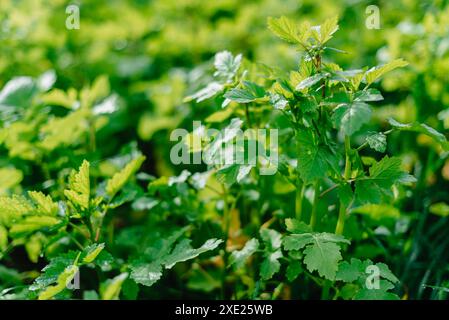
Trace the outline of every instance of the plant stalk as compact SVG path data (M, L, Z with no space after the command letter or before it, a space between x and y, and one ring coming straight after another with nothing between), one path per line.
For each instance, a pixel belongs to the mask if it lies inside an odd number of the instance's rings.
M224 205L223 210L223 224L224 240L223 263L223 268L221 276L221 299L226 299L226 281L227 273L226 269L228 262L229 254L227 250L227 245L229 234L230 222L231 216L230 218L231 212L228 202L228 193L226 187L222 184Z
M300 179L298 176L297 182L295 208L295 218L299 221L301 221L302 215L302 205L305 191L306 185L303 181L302 183Z
M345 165L344 176L344 180L347 181L350 179L351 175L351 169L350 152L351 148L350 141L350 137L347 135L345 135L345 150L346 156ZM339 214L335 232L338 236L343 234L346 216L347 209L345 206L344 202L341 199L340 202Z
M315 183L314 188L314 196L312 210L310 220L310 226L312 229L313 230L316 225L317 217L317 209L319 200L320 190L320 182L318 179Z
M299 173L299 161L298 161L296 170L297 172L296 187L295 208L295 216L298 221L301 221L302 215L302 207L303 201L306 185L306 183L301 180ZM300 147L298 139L297 139L296 143L297 159L299 159L300 151ZM299 134L299 130L297 127L296 132L296 133L297 138Z

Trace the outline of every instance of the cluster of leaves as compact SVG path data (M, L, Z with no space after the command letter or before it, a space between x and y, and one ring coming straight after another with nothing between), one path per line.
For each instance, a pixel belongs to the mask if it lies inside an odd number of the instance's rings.
M55 203L51 197L40 192L32 191L28 192L28 198L20 196L4 196L0 198L0 232L4 254L16 246L25 244L30 260L36 262L43 253L50 255L57 245L62 243L64 239L70 239L79 249L56 255L42 271L42 273L22 295L31 298L37 293L39 299L47 299L66 296L68 285L75 277L82 266L97 267L104 272L119 271L123 272L100 286L99 290L101 299L113 299L118 298L123 282L129 278L138 283L150 286L162 276L161 266L171 269L176 263L192 259L203 253L215 249L222 240L210 239L199 248L193 249L189 239L181 239L187 228L177 231L167 238L152 238L144 247L144 252L139 252L138 258L131 258L127 267L116 261L112 255L105 250L105 243L100 242L102 238L102 225L108 211L133 200L136 194L123 189L145 160L145 156L139 156L127 164L123 169L99 186L97 190L91 190L89 169L90 165L85 159L77 172L73 171L69 177L67 189L64 190L65 199ZM130 271L125 272L124 267ZM172 247L178 241L177 246Z
M227 75L225 82L217 81L190 96L188 100L194 99L199 102L216 96L223 109L211 115L208 119L224 121L236 114L244 119L233 118L223 131L230 134L212 136L204 136L205 128L192 132L185 140L191 152L219 152L217 145L222 146L235 138L231 129L275 128L281 130L271 117L283 117L290 128L289 135L296 140L296 151L291 159L289 147L281 147L270 152L282 152L280 163L273 164L280 167L279 173L296 187L295 224L302 224L305 193L311 191L314 195L310 202L311 206L307 231L287 237L284 244L285 250L294 252L293 256L302 260L309 272L318 271L319 276L335 282L341 256L339 243L350 243L342 236L348 213L362 213L379 217L385 206L396 198L393 189L402 184L412 185L417 180L403 170L401 158L385 156L380 159L363 157L362 153L367 146L379 153L386 153L388 135L396 131L412 131L427 135L447 151L448 143L445 136L425 124L403 124L393 119L388 120L392 128L384 132L367 132L359 146L355 147L353 142L364 126L370 123L373 112L371 103L383 100L381 92L373 87L381 77L397 68L408 66L404 60L398 59L377 67L344 71L338 64L324 62L324 53L339 50L326 45L338 28L337 17L329 19L319 26L313 26L306 22L299 25L285 17L268 20L268 26L278 37L297 46L303 52L298 71L291 71L286 79L280 71L271 69L266 77L258 78L254 81L248 80L249 70L239 71L241 55L234 57L228 52L221 52L215 56L216 77L223 73ZM256 175L266 159L259 158L251 165L225 165L218 163L209 166L209 172L215 173L216 179L231 187L235 183L256 183L264 177ZM265 248L264 259L260 268L261 280L269 280L281 269L279 259L283 257L281 249L281 236L276 230L262 229L260 235ZM335 189L339 198L335 234L316 231L328 229L334 209L323 215L317 215L322 195ZM231 255L231 262L241 266L243 260L258 250L259 241L255 237L247 242L243 249ZM387 292L398 280L383 284L380 292L374 291L371 295L362 290L351 297L363 298L374 297L391 298L395 295ZM297 261L286 271L291 280L302 267ZM239 147L228 148L229 144L220 150L225 153L234 152ZM257 143L267 148L267 143L260 138ZM191 143L196 136L201 143ZM271 111L266 108L267 104L272 107ZM250 175L253 168L255 175Z

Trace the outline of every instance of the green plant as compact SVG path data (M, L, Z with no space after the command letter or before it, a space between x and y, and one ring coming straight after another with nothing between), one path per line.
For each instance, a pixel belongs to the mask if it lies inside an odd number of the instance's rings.
M263 246L257 238L250 239L241 251L231 252L232 263L241 266L248 257L262 250L260 270L261 281L265 283L280 271L282 259L288 260L287 276L289 281L293 280L303 271L323 288L323 297L328 298L330 288L334 289L335 297L339 296L340 289L338 272L346 262L342 262L341 249L351 243L341 235L351 236L351 232L345 232L345 224L349 214L363 213L378 216L393 211L394 189L400 192L403 184L410 185L417 181L403 170L401 158L385 156L378 160L373 157L364 157L363 153L368 146L379 154L385 153L387 145L387 136L395 131L408 130L422 133L431 137L447 150L449 146L444 135L423 124L402 124L390 119L391 128L384 132L369 132L358 135L365 124L369 124L373 110L370 104L383 99L381 93L373 87L378 79L388 72L407 65L405 61L398 59L384 65L368 69L344 70L335 63L325 62L325 53L341 51L326 45L338 29L337 18L326 20L321 26L313 26L306 22L299 25L284 17L268 20L269 28L280 38L295 45L303 52L298 69L290 72L287 78L280 71L264 66L269 75L252 77L250 69L239 71L241 56L233 57L228 51L215 55L216 80L188 98L199 102L215 96L223 109L205 119L211 123L223 121L237 114L241 120L234 118L226 129L245 127L249 129L274 128L284 132L286 144L280 143L278 150L281 154L279 162L268 164L278 167L284 183L294 185L296 189L295 213L283 212L280 218L292 217L285 220L290 234L283 236L277 231L265 228L277 219L276 215L269 218L258 210L251 210L255 231L259 228ZM228 202L229 193L234 194L230 205L234 207L236 199L251 187L260 192L260 186L267 188L266 177L259 175L260 166L266 166L266 159L252 164L219 164L209 169L223 185L223 201ZM198 146L207 152L214 151L211 157L220 158L227 156L219 153L235 152L236 148L218 150L215 146L235 138L234 136L217 136L210 142L211 137L200 136L195 131L184 140L192 152L198 152ZM353 297L366 298L394 298L393 294L386 292L399 280L390 273L384 277L391 279L378 291L367 291L361 287L352 288ZM328 202L326 196L332 192L338 194L339 202L332 205L333 209L327 211L319 204ZM310 204L306 210L304 202L306 192L313 194L308 199ZM261 138L258 143L268 149L270 144ZM193 148L195 135L202 143ZM326 232L336 219L333 233ZM289 141L295 140L296 149L291 149ZM224 233L228 234L229 223L224 223ZM284 257L282 246L289 254ZM363 228L356 222L353 228ZM223 219L228 219L225 209ZM228 257L225 251L224 258L226 263ZM313 275L316 270L320 278ZM243 186L235 186L236 181Z
M0 198L2 233L3 242L9 236L13 241L3 250L8 252L12 247L25 243L30 259L35 262L43 251L50 256L50 264L46 266L41 274L28 289L27 298L36 296L40 299L48 299L63 293L67 288L67 284L75 277L81 266L96 268L102 271L121 270L121 274L103 284L99 291L102 299L113 299L118 297L122 284L130 275L133 280L144 285L151 285L162 276L162 265L167 269L172 268L176 263L194 258L202 253L215 249L222 240L210 239L199 248L192 248L188 239L181 239L187 228L176 231L168 237L161 238L146 247L144 258L133 258L126 264L117 260L105 250L105 244L111 241L113 225L103 229L104 221L109 210L115 209L136 196L137 191L132 189L123 189L141 165L145 158L141 155L133 160L95 191L91 189L89 170L89 162L84 161L78 171L73 171L69 178L68 188L63 192L67 200L56 202L41 192L29 191L28 198L17 196ZM65 238L69 239L78 250L59 254L54 247Z
M63 22L64 4L5 0L0 37L7 44L1 52L0 131L0 299L147 299L170 298L293 299L390 299L425 298L444 299L447 295L447 263L444 254L447 248L447 173L448 143L445 135L447 100L444 84L447 55L444 0L424 4L416 0L383 3L381 31L362 28L364 4L341 0L324 2L318 6L315 1L287 1L284 7L272 0L226 1L156 1L148 3L133 1L82 4L82 29L73 33L57 29ZM169 141L172 128L189 128L193 119L204 122L173 145ZM412 18L415 32L424 24L427 33L407 33L407 28L394 25ZM342 16L339 28L336 16L317 27L306 20L319 21L333 13ZM267 15L287 14L292 18L268 18L268 27L281 41L270 35L265 23ZM188 161L172 162L173 151L180 151ZM27 18L22 11L38 10L39 20ZM376 67L353 69L377 60L387 62ZM243 156L245 162L227 163L221 160ZM238 130L243 130L247 145L240 145ZM199 63L216 53L212 63ZM257 146L257 156L249 152L250 145ZM189 161L203 157L208 163ZM34 77L16 76L25 73Z

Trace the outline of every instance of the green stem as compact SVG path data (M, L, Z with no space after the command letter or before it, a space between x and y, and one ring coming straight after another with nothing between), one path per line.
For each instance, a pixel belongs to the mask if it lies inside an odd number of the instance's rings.
M94 240L95 242L99 242L101 234L101 230L104 222L105 217L109 209L110 204L113 198L114 197L111 197L104 208L102 213L101 214L100 218L99 216L99 220L94 236ZM90 219L88 219L90 225L90 229L92 229L92 224Z
M82 220L84 224L85 224L87 228L89 233L89 237L90 241L94 241L95 237L95 233L93 228L92 223L89 217L84 217Z
M247 122L248 128L252 128L252 125L250 115L249 108L248 104L245 104L245 115Z
M302 183L300 179L298 176L297 183L296 195L295 208L295 216L298 221L301 221L302 213L302 205L305 191L306 185L303 181Z
M74 243L78 248L78 249L83 250L84 248L82 244L72 235L70 233L66 233L70 236L69 237Z
M344 175L344 180L347 181L350 179L351 175L351 170L350 153L351 149L350 140L349 136L345 135L345 149L346 157ZM345 206L344 202L340 199L340 204L338 220L337 223L335 233L339 235L343 234L347 208Z
M230 211L228 201L228 194L225 186L222 184L223 194L223 199L224 203L223 208L223 221L224 243L223 264L223 268L221 278L221 299L225 299L226 295L226 279L227 273L226 266L227 268L229 254L227 250L227 244L229 232L230 222Z
M82 234L85 239L90 241L92 239L89 228L88 230L86 230L90 233L86 235L83 229L77 225L71 222L67 223L73 228L77 230Z
M326 280L322 289L321 301L322 300L329 300L329 296L331 284L332 283L328 280Z
M302 206L306 185L306 183L301 180L299 173L299 160L298 160L297 165L296 172L297 170L296 190L295 209L295 215L296 219L300 221L302 217ZM299 159L301 151L300 149L300 145L298 140L297 138L296 145L296 157ZM297 128L296 131L296 137L300 136L299 135L299 128Z
M314 189L314 196L312 210L310 220L310 226L312 229L313 230L316 225L317 217L317 209L319 200L320 190L320 183L318 179L315 183Z

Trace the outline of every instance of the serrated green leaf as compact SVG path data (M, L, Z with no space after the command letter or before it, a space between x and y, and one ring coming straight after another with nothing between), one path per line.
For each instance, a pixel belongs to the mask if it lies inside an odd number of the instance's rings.
M269 279L280 270L280 262L278 261L282 256L282 251L280 250L282 243L282 235L275 230L271 229L264 229L266 228L260 230L260 235L265 246L264 251L264 259L261 265L260 271L260 275L263 280L267 280Z
M39 214L54 216L58 213L58 204L54 202L53 202L52 198L48 195L47 196L40 192L33 191L29 191L28 194L31 199L37 204L37 210Z
M362 286L362 287L355 296L354 299L357 300L399 300L399 297L395 294L387 291L394 288L394 285L392 284L388 281L384 280L379 281L380 285L380 289L370 289L365 286Z
M407 62L402 59L398 59L391 61L381 66L374 67L369 70L365 73L365 79L367 83L367 84L371 84L377 80L385 74L397 68L404 67L408 65L408 62Z
M187 239L181 240L169 254L169 251L174 242L185 232L185 228L174 233L169 237L165 239L162 239L158 246L150 249L146 256L137 261L131 262L130 266L131 272L131 278L136 282L147 286L151 286L159 280L162 276L162 268L164 265L166 269L170 269L177 263L193 259L205 252L213 250L224 241L216 239L210 239L203 244L200 248L194 249L190 244L191 240ZM148 258L153 261L145 263L144 258Z
M304 254L304 262L310 272L317 270L320 275L330 280L334 280L338 267L338 261L341 260L340 247L337 243L351 243L343 237L339 235L328 233L304 233L302 234L293 234L284 238L283 245L284 243L284 249L288 251L294 250L296 251L305 248L303 252Z
M339 264L338 271L336 275L336 280L340 281L349 282L354 282L360 278L365 276L365 271L367 266L372 264L372 261L367 260L363 262L360 260L355 258L351 258L350 262L344 261Z
M49 299L61 292L66 288L67 283L73 279L78 271L79 266L93 262L95 259L97 265L101 266L103 271L108 271L102 267L105 261L110 261L108 257L104 255L104 244L92 244L80 252L71 251L51 259L49 264L43 269L41 274L29 288L32 291L40 291L39 299Z
M399 281L395 275L391 271L387 265L383 263L378 263L374 264L372 261L368 260L361 261L361 260L352 257L350 263L345 261L340 263L336 276L336 280L340 281L349 282L360 282L362 286L366 286L366 279L370 274L367 268L372 266L376 266L378 268L380 277L387 280L392 283L398 283ZM384 282L384 285L388 285L389 288L394 288L394 286L388 284Z
M64 272L65 269L74 264L74 262L77 256L77 252L72 251L71 252L64 254L58 256L50 260L50 263L42 269L41 275L35 279L34 283L29 288L31 291L42 290L53 283L56 282L60 274Z
M88 127L87 119L89 115L90 111L84 108L80 108L63 117L53 117L49 119L47 123L40 127L40 136L43 138L39 141L38 146L49 152L64 145L65 147L78 144L82 136L86 134Z
M294 233L307 233L312 231L310 226L303 222L296 219L291 219L289 218L285 220L286 227L289 232Z
M411 123L405 124L397 121L390 117L388 120L390 124L396 129L402 131L410 131L424 134L432 138L436 141L441 144L443 148L447 151L449 150L449 143L446 138L444 134L441 133L429 126L425 124L417 123Z
M90 186L89 169L90 165L88 161L84 160L77 173L73 170L69 178L69 189L64 190L64 194L72 204L83 209L89 209L90 191Z
M350 95L346 92L340 91L332 93L330 96L329 96L324 99L325 102L329 104L338 104L336 105L342 104L346 104L351 102Z
M268 280L272 278L274 274L276 274L280 269L280 262L278 261L282 256L282 252L279 250L275 251L266 253L265 258L262 263L261 266L260 271L260 275L263 280Z
M103 243L100 244L93 244L84 249L83 253L84 256L82 262L85 263L89 263L93 262L102 251L106 245Z
M224 241L220 239L210 239L205 242L200 248L194 249L191 247L189 239L184 239L178 244L168 256L164 257L163 262L166 268L170 269L177 263L189 260L195 258L201 254L215 249Z
M298 165L298 170L301 177L306 183L325 177L327 172L338 168L338 157L325 145L318 145L310 131L300 131L297 135L297 143L299 144Z
M19 220L25 215L33 212L34 210L33 206L30 203L25 197L15 195L11 197L0 197L0 223L6 226L10 226L13 222Z
M318 104L317 106L316 102L309 100L304 100L300 102L299 106L301 110L304 114L313 114L318 108Z
M117 300L119 297L122 287L122 285L126 279L127 279L129 274L127 273L123 273L119 275L108 281L102 286L102 290L100 290L101 294L101 299L104 300Z
M150 264L141 263L139 264L133 264L130 266L131 270L131 278L137 283L147 286L151 286L159 280L162 276L162 266L158 261Z
M126 165L121 171L115 174L112 178L107 181L106 188L106 192L110 198L113 198L117 192L121 190L131 177L137 172L144 161L146 156L139 156Z
M325 233L307 233L293 234L285 237L283 241L284 249L288 251L291 250L299 250L311 243L316 242L323 242L346 243L351 243L343 237L344 236L323 232Z
M96 257L93 261L102 271L107 272L105 271L109 271L112 269L114 261L115 261L113 256L108 252L106 250L102 250Z
M380 270L380 276L385 279L393 283L398 283L399 281L399 280L392 272L386 264L382 263L377 263L375 264Z
M195 93L189 96L184 99L184 102L188 102L194 100L198 103L213 97L214 96L222 91L223 91L224 87L221 83L215 82L210 82L206 87L201 89Z
M300 91L311 87L316 84L320 81L328 76L330 74L324 73L318 73L309 77L308 77L300 82L295 88L295 90Z
M251 240L247 241L244 247L240 250L236 250L231 253L229 265L235 265L235 268L238 269L242 267L248 259L251 256L256 252L259 246L259 242L257 239L253 238Z
M270 102L272 106L276 109L280 110L284 110L288 104L288 101L283 97L279 94L272 94L271 92L270 97Z
M387 155L382 160L373 164L369 169L370 175L367 177L363 177L356 180L356 198L362 203L380 203L384 197L391 197L392 193L391 189L394 184L399 183L407 183L416 181L416 179L402 170L401 165L402 162L400 158L396 157L389 158Z
M235 183L240 183L250 172L254 165L246 165L230 164L232 165L227 165L221 168L216 172L216 176L217 180L229 186L233 185Z
M299 43L303 43L309 38L310 34L310 23L305 22L300 25L298 25L293 21L289 19L284 16L281 17L276 19L276 18L269 17L267 21L268 23L268 28L277 36L283 40L294 44Z
M313 237L311 233L306 233L302 234L296 234L290 235L285 237L283 241L284 247L284 249L288 251L291 250L299 250L303 249L306 245L312 243L313 241Z
M384 153L386 151L387 143L387 138L385 134L381 133L374 133L367 136L366 140L369 146L376 151Z
M383 100L383 96L381 95L380 91L377 90L372 88L369 88L369 89L356 92L354 95L354 101L366 102L379 101Z
M214 76L218 77L222 77L226 79L226 81L231 81L236 74L240 66L242 59L241 53L234 57L229 51L223 51L216 54L214 60L214 65L216 70Z
M275 251L281 247L282 243L282 235L278 232L276 230L270 229L265 229L265 228L260 230L260 235L263 241L266 248L270 251Z
M249 103L265 97L266 93L264 89L260 86L255 83L248 81L243 81L243 88L234 88L228 91L224 95L224 97L232 101L239 103Z
M106 97L110 92L110 86L108 77L105 75L101 75L96 78L91 86L84 86L80 93L80 98L81 106L91 109L94 103Z
M304 250L304 262L310 272L317 270L320 276L330 280L334 280L338 267L338 263L342 258L340 251L340 246L334 243L330 242L317 242L308 246Z
M58 277L56 281L56 284L52 286L49 286L42 291L39 295L38 299L41 300L47 300L52 298L66 288L68 283L75 277L78 271L79 270L77 266L73 265L71 265L66 268Z
M351 135L359 130L363 124L370 122L372 110L370 106L362 102L354 102L349 104L342 104L338 106L334 109L333 119L335 127L342 130L346 135Z
M347 283L340 289L339 294L339 296L345 300L352 300L360 289L360 288L357 284Z
M291 282L295 280L303 271L300 261L296 260L290 262L286 272L287 278L288 281Z
M324 23L320 25L319 32L319 40L321 44L324 44L331 39L333 34L337 31L339 27L338 24L338 16L334 16L334 17L327 19Z
M23 236L25 234L34 232L41 229L55 226L61 223L61 220L57 218L49 216L29 216L14 224L13 224L9 231L12 238Z

